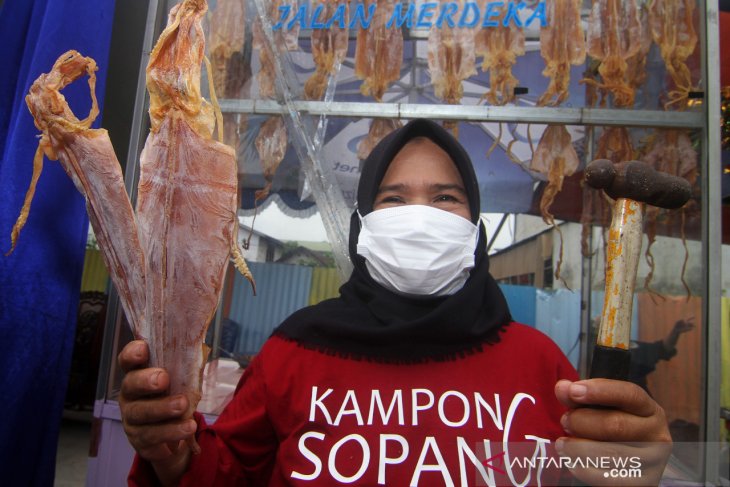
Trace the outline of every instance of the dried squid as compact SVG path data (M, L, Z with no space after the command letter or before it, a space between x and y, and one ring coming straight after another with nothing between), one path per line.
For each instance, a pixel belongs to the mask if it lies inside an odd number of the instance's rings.
M581 22L581 0L546 0L547 24L540 30L540 44L541 54L546 63L546 67L542 74L551 79L546 91L537 102L539 106L553 105L560 105L569 95L569 86L571 65L581 65L585 62L586 48L583 29Z
M649 25L654 42L658 45L668 73L672 79L676 89L669 92L670 101L666 105L681 104L679 108L684 109L689 93L692 89L692 76L686 62L695 50L698 40L694 25L694 16L695 0L652 0L649 9Z
M549 125L545 130L538 144L531 161L530 169L548 176L548 183L543 193L540 204L540 211L545 223L557 229L561 241L558 261L555 272L556 278L560 279L560 271L562 263L563 249L563 237L560 228L556 225L554 217L550 212L550 207L555 197L562 188L564 177L574 174L577 170L580 163L579 158L573 146L571 136L564 125Z
M330 28L312 29L311 42L313 59L315 64L315 72L305 81L304 92L305 98L309 100L319 100L323 98L326 90L329 77L335 74L347 53L348 47L348 37L347 18L349 14L349 6L347 0L319 0L313 3L312 8L321 9L320 17L323 23L333 18L339 7L344 9L345 28L341 28L338 23L333 23Z
M147 85L150 97L151 130L140 158L140 176L137 206L138 231L141 247L145 255L146 301L145 324L139 335L149 341L152 365L166 368L170 376L170 394L186 394L190 405L187 414L191 415L200 398L201 376L205 361L204 336L217 306L229 257L233 255L237 267L253 283L237 244L237 171L234 151L228 146L212 140L212 132L216 121L213 108L200 94L200 79L205 40L201 20L208 8L205 0L184 0L171 9L167 25L150 55L147 71Z
M654 136L648 152L643 156L643 160L651 165L658 171L684 178L693 186L697 183L698 169L698 155L686 130L664 129L657 132ZM651 291L650 286L655 266L651 249L657 235L657 222L661 213L665 213L667 221L671 219L670 210L661 209L657 207L647 206L646 211L646 231L648 243L645 255L650 271L645 280L645 287ZM689 256L684 233L686 215L692 204L683 206L680 211L682 240L685 248L685 256L681 274L681 280L687 292L688 298L692 294L684 277Z
M644 84L648 75L646 68L648 54L652 45L652 37L649 29L643 27L639 36L639 44L637 52L626 60L627 65L626 76L627 82L632 89L636 90ZM639 8L639 15L641 26L648 26L648 12L645 4L641 4Z
M250 62L245 59L244 50L246 31L246 0L218 0L215 8L210 17L209 47L212 69L212 77L216 94L220 97L229 99L248 98L248 93L245 87L251 77ZM237 153L240 144L239 135L246 131L247 121L245 115L233 113L223 114L224 135L223 139L225 143L235 148Z
M263 167L263 175L266 181L265 187L256 192L255 197L256 201L264 199L268 196L273 182L274 175L285 155L287 146L287 130L282 116L275 116L267 119L262 125L255 141L255 146Z
M26 101L38 129L42 131L35 157L32 180L19 218L12 232L12 251L29 212L37 181L41 174L44 153L50 160L58 160L79 191L84 195L90 222L96 236L104 261L120 297L121 305L130 324L137 333L141 329L145 319L145 288L144 259L139 242L135 217L126 191L120 166L106 130L89 128L98 114L97 102L94 90L96 65L95 61L74 51L69 51L58 58L50 73L41 75L32 85ZM80 120L73 114L60 90L84 74L88 74L92 105L88 118Z
M285 51L294 51L299 48L298 44L299 24L295 24L292 29L280 29L273 32L273 40L274 46L270 45L259 19L253 26L253 49L258 49L260 69L256 76L260 97L266 99L276 98L276 72L274 56ZM286 4L290 6L293 12L297 9L296 1L273 0L268 3L267 11L260 14L266 15L269 20L278 18L279 7ZM273 46L276 52L272 51Z
M431 27L428 40L428 66L436 97L450 104L460 104L463 94L463 81L476 74L474 46L474 34L472 29L463 27L452 27L445 23L440 27L435 25ZM460 16L464 8L464 1L456 2L449 2L441 0L442 8L454 7L454 16ZM458 136L458 122L446 122L445 126Z
M298 49L298 27L293 29L279 30L273 32L273 47L269 42L264 33L260 21L254 24L253 48L259 50L259 59L260 69L257 75L259 90L259 97L264 98L276 98L276 75L275 56L283 52ZM255 197L256 201L264 199L268 196L272 185L274 176L285 155L288 142L288 133L283 119L280 115L268 118L261 126L255 142L255 146L259 155L265 181L264 187L256 192ZM277 17L279 6L285 3L281 0L276 0L268 3L268 9L265 13L270 20ZM296 10L296 1L291 6L291 10Z
M205 41L200 20L208 8L205 0L185 0L171 10L167 25L151 54L147 70L147 85L150 96L151 130L141 155L136 221L126 192L118 163L106 131L89 128L98 111L93 91L95 62L73 51L63 54L49 75L42 75L31 89L27 102L38 126L43 132L34 162L34 175L13 238L13 245L27 216L44 155L60 160L67 173L86 198L88 213L113 281L120 293L122 305L136 337L147 341L150 348L150 365L167 369L170 377L169 394L185 394L190 402L186 417L191 416L200 398L202 372L206 357L204 337L218 303L224 275L231 253L238 268L254 284L237 245L237 177L235 157L231 148L211 139L216 120L213 108L200 94L200 73ZM88 118L78 121L58 91L84 73L88 74L92 97L92 109ZM189 440L194 450L198 449L192 436Z
M396 119L374 119L372 122L367 136L358 144L357 155L360 160L366 159L375 146L384 138L393 131L402 126L401 122Z
M613 97L613 106L618 107L629 107L634 105L635 89L627 79L628 60L638 53L642 45L642 25L640 19L640 12L637 0L593 0L592 8L586 37L587 53L593 58L600 61L598 71L601 81L585 78L583 82L596 85L603 93L610 93ZM604 94L601 101L603 107L607 101Z
M483 97L492 105L504 105L514 100L514 89L518 86L518 81L512 73L512 66L517 62L517 57L525 53L525 34L523 29L511 21L505 26L503 22L509 11L509 1L492 10L499 13L492 18L498 25L491 27L485 27L477 31L475 35L475 53L477 57L482 57L482 71L489 72L490 84L490 89ZM486 11L487 0L478 0L480 11ZM494 2L494 6L501 5Z
M363 81L360 88L361 93L366 96L371 96L378 102L382 101L384 95L389 85L400 78L400 74L403 56L403 36L401 30L395 27L387 28L386 24L392 18L395 7L395 0L363 0L363 6L367 12L375 4L375 10L369 28L365 29L361 27L357 35L355 59L355 75Z

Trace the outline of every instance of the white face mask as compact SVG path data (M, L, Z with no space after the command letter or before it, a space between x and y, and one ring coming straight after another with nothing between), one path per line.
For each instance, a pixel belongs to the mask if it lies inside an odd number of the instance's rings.
M440 296L453 294L462 288L469 276L469 272L474 266L474 255L478 238L478 226L458 215L429 206L419 205L405 205L373 211L360 219L361 227L356 252L365 258L368 271L375 281L392 291L407 294Z

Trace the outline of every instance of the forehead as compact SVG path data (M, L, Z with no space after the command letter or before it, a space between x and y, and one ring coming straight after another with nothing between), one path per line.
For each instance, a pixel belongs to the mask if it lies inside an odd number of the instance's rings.
M385 173L380 185L408 182L416 182L424 180L445 183L463 185L463 180L454 162L445 150L429 139L420 137L410 141L396 154Z

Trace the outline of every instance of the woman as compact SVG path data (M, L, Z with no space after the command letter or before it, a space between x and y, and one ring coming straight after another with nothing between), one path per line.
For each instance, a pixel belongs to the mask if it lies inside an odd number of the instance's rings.
M145 343L131 342L120 354L119 361L127 372L119 401L126 433L138 456L129 478L133 485L175 484L188 485L339 485L345 483L368 485L471 485L556 484L565 473L559 466L529 464L523 460L552 455L598 455L606 442L654 442L660 445L671 444L662 409L635 384L604 380L576 381L577 373L550 339L529 327L513 323L503 295L489 273L484 227L479 220L479 191L472 165L463 147L440 126L427 120L415 120L385 138L365 161L358 189L358 208L351 220L350 253L355 268L339 297L296 312L278 328L243 375L235 396L213 426L207 426L198 414L194 420L180 420L186 399L166 396L166 372L143 367L148 357ZM657 483L668 454L663 450L633 449L631 455L641 455L642 485ZM580 479L592 483L606 479L598 468L572 469ZM184 439L195 432L202 453L193 455Z

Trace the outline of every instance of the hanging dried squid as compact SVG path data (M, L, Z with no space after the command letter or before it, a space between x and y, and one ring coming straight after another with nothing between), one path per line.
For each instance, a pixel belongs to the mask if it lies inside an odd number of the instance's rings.
M668 73L673 81L675 88L669 92L669 101L665 106L678 105L680 110L685 108L689 92L693 89L692 76L686 62L695 50L698 40L694 25L694 16L695 0L652 0L649 6L649 26L653 40L658 45Z
M652 45L652 37L649 28L643 27L639 36L639 44L637 52L626 60L627 65L626 74L626 79L629 86L636 91L646 82L648 74L646 68L648 55ZM639 18L642 26L647 26L649 21L648 18L648 11L645 3L639 4Z
M261 20L257 19L253 26L253 39L252 48L258 51L260 68L256 76L260 97L266 99L276 98L276 80L277 76L274 56L278 56L287 51L296 51L299 47L298 43L299 23L295 23L291 29L280 29L272 32L274 46L271 46L263 30ZM273 0L268 3L267 11L258 13L270 20L278 18L280 5L289 5L292 11L296 11L298 3L294 0Z
M372 96L376 101L380 102L391 83L400 79L403 56L403 36L401 30L394 27L388 28L387 23L393 16L396 0L363 0L363 6L367 12L375 4L375 10L369 28L360 28L357 35L355 58L355 76L363 81L360 88L361 93L366 96Z
M171 9L168 22L151 53L147 71L147 86L150 97L151 129L140 157L140 177L136 210L140 243L145 256L146 300L145 324L139 334L150 344L151 365L167 368L170 379L169 393L174 394L185 393L190 405L187 414L191 416L200 398L202 368L205 362L204 337L217 307L229 258L233 255L236 266L253 283L238 246L237 193L237 175L235 155L232 148L211 139L216 120L213 108L200 94L200 79L205 40L201 20L208 8L205 0L184 0Z
M696 186L698 174L698 155L686 130L672 129L659 130L652 138L648 151L642 159L660 172L681 177L689 181L692 186ZM644 284L648 291L652 291L651 284L655 267L654 258L651 250L657 234L657 223L663 213L665 223L670 224L676 213L672 210L667 210L652 206L647 206L646 211L645 224L648 243L645 253L645 259L650 268ZM679 211L681 235L685 253L680 279L687 292L687 296L691 297L691 291L685 279L685 272L689 256L684 229L687 212L691 211L692 203L682 207Z
M562 189L564 178L573 174L577 171L580 164L579 158L572 143L572 139L566 127L562 125L548 125L539 142L531 160L530 169L547 176L548 182L544 190L540 204L540 211L545 223L554 227L558 232L560 239L559 257L555 272L556 278L560 279L560 273L563 255L563 239L562 232L556 224L554 217L550 212L550 208L556 196Z
M431 27L428 40L428 67L434 89L435 96L446 103L455 105L460 104L463 94L463 81L476 74L475 46L473 29L464 27L453 27L445 23L440 27L435 25ZM442 9L452 8L454 16L461 17L464 7L464 0L457 2L441 0ZM445 122L444 126L458 137L458 122Z
M510 3L489 3L493 14L491 18L495 25L491 26L486 26L476 31L475 36L475 54L477 58L482 58L481 67L482 71L489 73L490 88L481 98L492 105L501 106L514 101L515 97L515 90L519 82L512 72L512 68L517 61L517 57L525 54L525 36L524 29L513 22L504 22L510 10ZM487 159L500 143L503 135L503 126L500 122L498 135L486 153ZM487 10L487 0L478 0L477 4L481 12ZM508 147L507 154L511 159L515 160Z
M273 37L273 47L264 33L261 23L257 21L254 26L253 41L253 48L258 50L260 69L256 76L259 88L259 96L264 99L276 98L276 57L287 51L298 50L298 22L293 29L278 30L272 33ZM288 142L288 134L283 118L277 115L269 118L262 124L256 137L255 144L259 157L265 181L264 187L256 192L255 197L256 201L264 199L268 196L272 186L274 177L285 155ZM277 18L279 7L284 4L284 0L274 0L268 4L267 10L264 14L270 19ZM296 2L290 2L291 9L296 11Z
M209 49L212 68L212 76L216 94L220 97L228 99L249 98L246 86L251 77L250 61L245 58L244 50L246 35L246 0L218 0L210 18ZM235 148L238 154L240 144L240 136L247 129L247 119L245 115L236 113L224 113L223 117L224 133L223 139L226 144Z
M637 0L593 0L590 18L586 36L587 52L592 58L601 61L598 70L601 80L585 78L581 81L597 86L602 93L601 106L605 106L607 93L612 95L614 107L630 107L634 105L635 89L627 79L628 65L627 61L638 53L642 45L642 25L640 19L640 11Z
M481 68L485 72L489 72L490 89L482 96L492 105L504 105L513 101L515 97L514 90L518 85L518 81L512 72L512 68L516 62L518 56L525 54L525 36L524 29L511 22L504 26L504 21L509 11L509 2L501 3L492 3L496 8L491 9L496 14L492 17L496 25L482 28L475 33L475 55L482 58ZM486 11L487 0L478 0L480 11Z
M365 160L377 144L390 133L399 128L402 127L402 123L396 119L374 119L371 124L369 130L368 135L358 144L357 155L360 160Z
M89 128L98 114L97 102L94 90L96 65L95 61L74 51L69 51L60 56L49 73L41 75L31 86L26 102L38 129L42 131L33 164L33 174L21 213L12 231L12 252L29 213L37 181L41 174L44 154L49 160L58 160L79 191L84 195L89 219L111 278L119 294L122 307L135 334L139 335L145 321L145 288L144 259L138 237L136 220L126 191L120 166L106 130ZM81 121L74 115L60 91L84 74L88 75L92 106L88 117Z
M540 45L541 55L545 61L546 67L542 74L550 79L547 90L538 100L538 106L556 106L566 100L569 95L569 86L571 65L581 65L585 62L586 54L586 45L581 20L581 0L546 0L546 25L540 30Z
M283 161L288 143L288 135L285 123L281 116L275 116L269 118L263 123L255 140L255 146L263 168L263 175L266 182L265 187L255 192L255 198L257 201L265 199L269 194L273 181L274 176L282 160Z
M347 0L317 0L311 7L315 9L321 9L321 13L318 17L326 25L338 11L344 12L343 20L344 28L340 26L340 22L333 22L331 27L327 28L313 29L311 36L311 44L312 54L315 65L315 71L306 81L304 87L304 97L309 100L319 100L324 97L328 81L338 70L347 53L349 42L348 36L349 30L347 26L349 14L349 4Z

